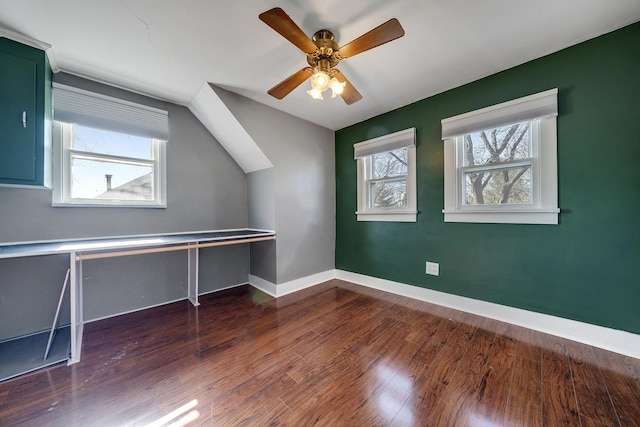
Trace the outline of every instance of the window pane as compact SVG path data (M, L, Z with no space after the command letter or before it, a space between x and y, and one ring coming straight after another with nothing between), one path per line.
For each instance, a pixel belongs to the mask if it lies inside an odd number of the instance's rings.
M385 181L379 181L374 183L370 183L369 193L370 195L370 203L372 208L388 208L392 207L397 208L403 208L407 207L406 179L401 180Z
M471 172L465 173L465 203L468 205L487 205L510 204L528 204L532 203L532 192L531 173L530 166L511 168L479 172Z
M149 166L128 164L106 161L77 158L72 158L71 173L71 198L109 199L114 200L153 200L153 168Z
M531 157L531 121L517 124L506 126L465 135L464 140L464 166L470 166L524 159Z
M406 148L396 150L372 155L372 179L401 176L406 176L408 172L408 153Z
M73 124L73 149L87 152L105 154L149 160L152 160L152 139L86 127L81 125Z

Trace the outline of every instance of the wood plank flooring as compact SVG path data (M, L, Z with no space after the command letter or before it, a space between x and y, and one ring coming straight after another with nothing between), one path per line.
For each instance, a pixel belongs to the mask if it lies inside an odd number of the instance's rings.
M86 324L81 363L71 366L59 365L0 383L0 426L106 426L141 425L234 426L239 425L346 426L640 426L640 360L623 356L519 327L335 280L275 300L248 285L204 296L197 308L184 301L97 322Z

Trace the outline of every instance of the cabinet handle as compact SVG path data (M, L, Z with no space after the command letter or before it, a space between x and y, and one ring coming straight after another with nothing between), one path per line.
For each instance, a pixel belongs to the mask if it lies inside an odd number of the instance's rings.
M23 128L26 128L27 126L27 115L26 111L23 111L22 116L22 120Z

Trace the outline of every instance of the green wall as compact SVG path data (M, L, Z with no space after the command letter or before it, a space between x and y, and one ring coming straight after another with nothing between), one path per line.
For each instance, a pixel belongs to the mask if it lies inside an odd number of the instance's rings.
M522 65L417 102L336 132L336 268L477 299L633 332L640 333L640 22L627 27ZM443 223L443 143L441 139L441 119L556 87L559 89L558 144L558 168L560 225L477 224ZM417 223L356 222L356 163L353 159L353 143L404 129L409 127L417 128L418 219ZM440 277L428 276L424 273L426 260L440 263ZM460 58L460 66L473 66Z

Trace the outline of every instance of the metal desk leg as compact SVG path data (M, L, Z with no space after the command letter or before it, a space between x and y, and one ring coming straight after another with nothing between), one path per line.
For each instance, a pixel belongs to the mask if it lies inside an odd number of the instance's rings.
M198 285L199 255L199 251L198 247L188 248L188 298L191 303L195 306L200 305L198 301ZM189 246L193 246L190 243Z
M83 315L82 276L82 261L77 259L76 252L70 252L70 286L71 336L71 341L70 358L67 365L75 364L80 361L81 350L83 329Z

